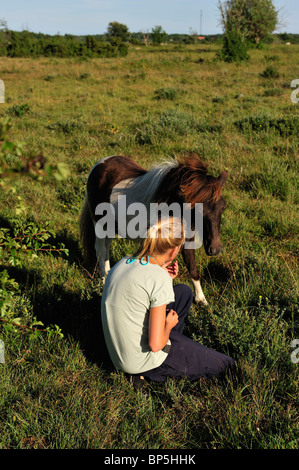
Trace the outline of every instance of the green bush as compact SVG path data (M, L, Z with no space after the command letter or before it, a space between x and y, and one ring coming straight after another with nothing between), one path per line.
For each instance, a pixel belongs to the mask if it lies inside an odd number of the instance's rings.
M0 55L12 57L35 57L39 56L54 57L109 57L126 56L128 53L128 45L120 40L113 43L101 40L93 36L77 37L67 34L63 36L59 35L50 36L50 35L32 33L28 31L17 32L15 31L8 31L7 34L9 38L7 45L0 47Z
M218 55L219 58L227 62L243 62L248 60L249 58L248 50L248 46L240 33L235 29L234 29L225 33L223 40L223 44L222 49Z
M120 57L124 57L127 56L128 52L128 48L129 49L127 44L123 43L121 43L118 47L118 54Z
M271 89L266 89L263 96L268 97L281 96L283 94L283 90L280 88L269 88Z
M24 104L22 105L15 105L8 109L7 113L12 116L17 117L21 117L29 113L30 109L30 108L29 104Z
M261 77L268 79L276 79L280 77L280 74L277 68L272 66L268 66L264 71L265 72L261 73Z
M57 131L61 132L66 135L72 134L79 131L83 131L84 129L84 123L76 120L74 119L64 119L66 120L62 120L55 122L57 123L52 123L47 126L48 129Z
M176 109L170 109L142 123L137 127L135 135L135 140L139 145L154 144L161 138L171 138L178 135L183 136L200 132L216 133L222 131L222 126L218 124L211 124L206 121L202 121L198 120L188 113L175 110Z
M155 99L160 100L164 100L162 99L169 100L173 100L177 97L178 93L178 92L176 89L172 88L160 88L155 91Z
M267 132L271 130L279 134L283 137L286 137L294 135L298 135L299 131L299 117L295 115L286 117L278 118L272 118L268 115L264 114L253 116L248 116L239 120L234 123L237 128L244 132L248 131L261 132Z
M271 171L270 170L262 172L254 172L242 180L240 184L240 188L252 194L252 196L256 198L262 195L270 195L278 198L283 201L287 200L293 195L294 191L294 185L295 183L287 172L282 168L278 168Z

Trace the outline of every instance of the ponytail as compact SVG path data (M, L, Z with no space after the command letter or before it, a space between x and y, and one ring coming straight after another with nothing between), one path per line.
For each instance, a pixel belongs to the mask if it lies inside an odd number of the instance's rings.
M182 220L177 218L169 217L159 219L154 225L150 225L147 231L146 237L143 240L140 247L135 256L137 259L141 259L145 256L161 255L165 253L170 249L172 249L182 245L185 241L185 237L184 226Z

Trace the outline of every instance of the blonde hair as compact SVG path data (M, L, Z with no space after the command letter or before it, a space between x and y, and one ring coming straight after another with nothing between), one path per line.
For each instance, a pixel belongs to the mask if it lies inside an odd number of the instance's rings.
M136 259L141 259L146 256L159 255L166 253L170 249L172 249L182 245L185 241L185 234L183 221L181 219L170 217L165 218L161 218L154 224L150 225L147 231L146 236L143 240L139 249L135 255Z

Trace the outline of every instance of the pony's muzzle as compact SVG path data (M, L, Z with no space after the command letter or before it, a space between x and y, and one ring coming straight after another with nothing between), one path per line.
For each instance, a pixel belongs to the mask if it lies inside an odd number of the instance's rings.
M207 249L207 255L210 256L215 256L221 253L223 248L223 245L221 244L216 246L210 245Z

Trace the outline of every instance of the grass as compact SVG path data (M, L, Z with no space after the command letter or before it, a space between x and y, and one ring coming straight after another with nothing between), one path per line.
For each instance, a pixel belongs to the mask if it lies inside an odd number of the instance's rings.
M19 449L29 448L179 449L221 449L225 448L260 449L293 449L298 447L298 365L291 362L291 340L298 337L298 105L291 103L291 81L298 77L298 46L288 47L280 44L251 52L250 63L240 66L219 62L216 58L217 46L170 46L158 48L131 48L127 57L106 59L0 59L0 77L5 82L6 102L0 106L0 117L10 116L13 121L10 140L26 142L27 152L42 153L55 163L68 163L70 176L65 181L47 180L46 184L26 177L14 179L15 193L1 193L1 219L4 227L12 226L16 218L15 209L21 195L23 206L18 218L43 226L47 223L56 234L55 243L62 242L69 250L69 257L44 254L24 260L21 267L10 266L3 254L2 266L18 284L21 292L9 291L9 306L20 316L32 315L46 324L57 324L64 333L64 339L14 326L0 325L0 338L5 342L5 364L0 364L0 448ZM207 309L193 304L185 334L235 358L238 364L238 377L221 384L203 381L195 384L170 380L165 384L149 384L144 390L136 391L124 375L106 368L103 362L103 345L100 341L98 278L84 270L79 240L78 219L85 192L86 179L92 165L106 155L127 154L147 168L159 158L196 153L209 164L211 173L216 175L227 166L230 174L224 190L227 206L222 225L223 255L209 259L201 250L196 254L204 291L210 305ZM130 250L130 242L119 240L112 244L112 255L116 261ZM180 282L191 284L180 258ZM270 62L275 62L276 73L265 73Z

